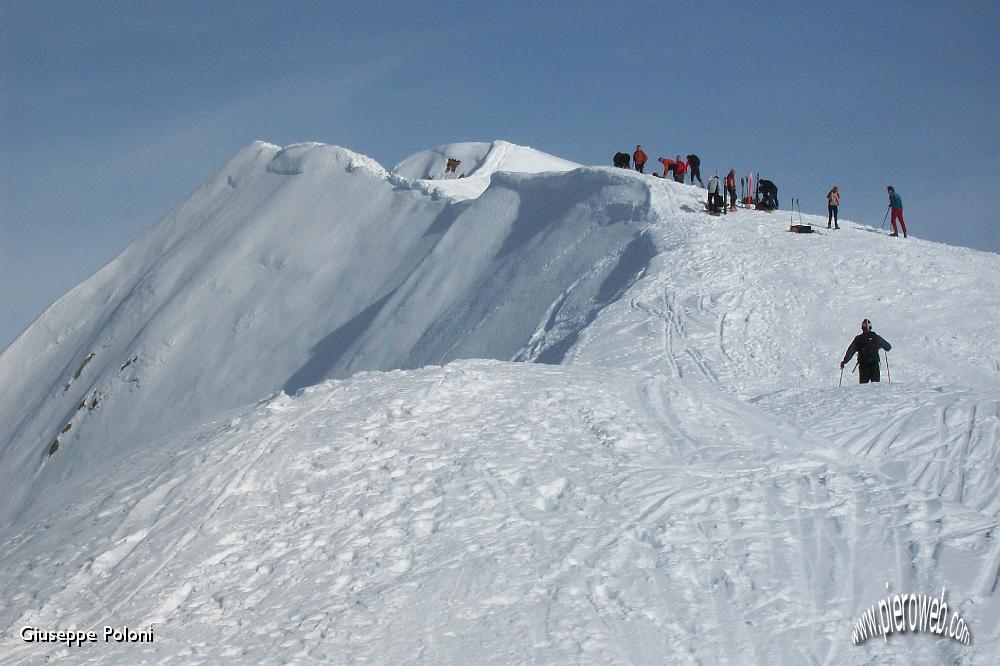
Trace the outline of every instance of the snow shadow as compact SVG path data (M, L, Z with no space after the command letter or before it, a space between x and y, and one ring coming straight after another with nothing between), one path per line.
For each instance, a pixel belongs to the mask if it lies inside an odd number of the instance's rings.
M545 348L534 360L539 363L557 365L562 363L568 350L576 343L582 330L593 322L601 310L617 300L639 279L644 275L652 259L656 254L655 244L648 233L643 232L630 242L622 252L615 266L607 275L601 283L586 315L558 341ZM547 324L547 331L556 328L559 313L558 309Z
M286 381L282 388L287 395L292 395L300 389L317 384L329 378L339 362L350 348L366 331L372 322L397 290L393 290L325 337L310 349L311 359Z
M529 245L536 237L557 224L564 224L574 208L579 208L579 217L599 221L600 226L608 226L636 221L642 218L642 210L648 206L648 201L639 205L627 202L604 201L594 193L603 193L609 186L614 187L615 183L609 180L607 174L574 171L565 173L537 176L530 180L520 181L507 174L494 175L494 183L508 186L515 190L521 198L520 211L497 255L498 258L504 258L516 252L519 248ZM560 196L552 196L556 187ZM504 178L511 178L510 183L506 182Z
M434 221L423 234L424 238L431 236L442 236L450 229L452 225L458 218L461 213L470 206L471 202L462 201L454 203L447 206L437 215Z

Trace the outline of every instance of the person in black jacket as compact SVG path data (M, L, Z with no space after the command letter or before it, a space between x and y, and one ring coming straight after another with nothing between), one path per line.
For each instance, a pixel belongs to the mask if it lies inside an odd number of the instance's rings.
M704 184L702 181L700 173L700 159L697 155L691 154L686 156L687 163L690 176L690 184L694 184L695 179L697 179L700 185L704 188Z
M756 204L756 209L761 210L774 210L779 208L777 196L778 188L772 181L761 179L758 184L758 198Z
M862 333L855 337L845 354L844 358L840 365L842 369L857 352L858 356L859 378L860 383L880 382L880 361L879 350L883 349L887 351L891 350L891 345L872 330L870 319L864 319L862 323Z

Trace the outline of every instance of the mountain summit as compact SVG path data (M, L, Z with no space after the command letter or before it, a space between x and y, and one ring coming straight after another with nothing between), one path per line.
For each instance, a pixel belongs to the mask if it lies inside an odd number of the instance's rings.
M792 235L787 213L743 210L715 218L703 213L705 190L621 169L581 166L530 148L498 142L450 144L406 158L390 172L369 157L336 146L251 144L100 271L58 300L0 355L0 529L5 540L2 627L43 622L53 629L112 621L157 628L150 646L117 646L116 659L351 661L450 663L683 663L758 660L859 662L931 654L948 661L981 656L998 637L998 466L1000 256L923 241L892 239L877 229L841 220L841 231ZM884 595L887 581L899 592L948 593L974 630L976 645L904 639L850 646L852 621ZM856 386L848 368L838 389L838 361L865 317L894 346L882 385ZM15 664L56 652L17 641ZM94 659L89 647L66 654L70 660ZM229 637L213 643L209 626Z

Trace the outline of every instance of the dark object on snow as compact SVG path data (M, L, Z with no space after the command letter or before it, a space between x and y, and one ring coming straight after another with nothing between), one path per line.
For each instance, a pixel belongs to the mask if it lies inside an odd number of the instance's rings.
M756 208L762 210L774 210L779 208L777 196L778 188L771 180L761 180L758 182L757 193Z
M797 198L792 198L790 208L790 232L799 233L813 233L813 229L811 225L803 224L802 221L801 209ZM794 219L796 210L798 210L798 224L795 223Z
M448 158L445 173L457 173L457 167L461 164L460 160L453 158Z
M616 152L613 158L613 165L618 168L630 169L630 156L626 153L620 152Z
M700 173L700 159L697 155L691 154L686 156L688 166L688 170L690 174L690 184L694 184L695 179L697 179L700 185L704 186Z
M858 356L859 378L860 383L880 382L879 363L880 359L879 354L880 349L887 351L891 350L891 345L872 330L870 319L865 319L862 323L862 333L855 337L848 349L841 363L842 369L857 352Z

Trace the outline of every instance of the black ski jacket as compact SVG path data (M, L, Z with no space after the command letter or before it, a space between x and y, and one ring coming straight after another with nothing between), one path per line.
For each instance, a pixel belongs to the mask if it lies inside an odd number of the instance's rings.
M891 350L891 345L872 330L857 335L848 348L841 365L846 365L856 352L858 355L858 362L862 365L879 365L879 349L883 349L887 351Z

